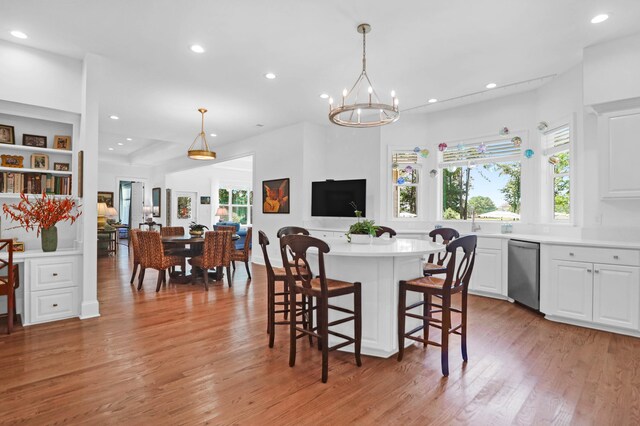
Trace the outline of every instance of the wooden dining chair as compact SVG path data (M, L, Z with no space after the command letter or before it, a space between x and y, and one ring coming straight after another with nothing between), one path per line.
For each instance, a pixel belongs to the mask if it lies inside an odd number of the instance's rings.
M14 248L12 239L0 239L0 253L3 253L0 257L0 296L7 296L7 335L13 331L14 321L18 322L15 293L19 286L19 266L13 263L13 256Z
M302 235L309 236L310 234L308 230L302 227L292 226L281 227L277 232L277 238L281 238L282 236L289 235Z
M378 226L376 232L376 237L380 237L386 233L388 233L390 238L392 238L397 235L396 231L394 229L384 226Z
M429 275L444 274L447 270L445 263L450 253L446 251L443 253L434 253L430 254L427 261L423 266L423 272L425 276ZM442 244L446 245L460 236L458 231L452 228L440 228L432 230L429 234L429 237L431 237L433 242L438 242L438 238Z
M232 286L230 259L232 247L232 232L219 230L217 231L209 231L205 232L203 250L201 255L191 258L190 261L191 265L202 270L205 290L208 291L208 280L209 282L208 270L215 268L219 271L219 268L226 268L228 286Z
M423 346L432 345L441 347L441 369L444 376L449 376L448 360L449 334L456 334L461 336L461 351L464 362L468 362L467 347L467 299L468 287L474 267L477 239L476 235L467 235L449 243L446 250L450 255L446 268L446 278L427 276L399 282L398 327L398 361L402 360L404 352L404 343L406 338L423 343ZM422 293L425 299L407 306L406 301L407 291ZM405 321L406 317L422 320L422 324L407 332L405 328ZM430 327L440 328L441 332L441 339L440 343L428 339ZM455 308L451 306L451 295L461 293L461 309ZM451 312L461 313L461 323L453 327L451 323ZM419 306L423 306L422 315L409 312ZM457 263L457 254L459 248L462 253L462 258ZM433 296L439 296L440 303L433 303ZM413 335L422 330L424 337L418 337ZM435 313L441 313L441 320L434 317Z
M293 254L293 260L295 266L285 268L290 294L290 313L296 312L297 293L316 301L318 327L299 326L293 314L290 315L290 358L289 363L291 367L295 366L298 332L318 339L322 352L322 382L326 384L328 377L328 352L353 344L356 364L361 367L361 336L362 332L361 319L361 282L348 282L327 278L325 271L324 254L331 250L325 241L309 236L295 235L283 235L280 239L280 248L283 264L287 264L289 251ZM329 304L330 298L353 294L353 310L340 307ZM306 256L309 249L317 250L319 274L315 279L310 272L305 275L304 271L312 271ZM349 321L354 321L354 336L350 337L341 333L333 331L329 327L344 323ZM348 315L337 320L329 322L329 308ZM345 340L329 348L328 342L329 334Z
M139 231L138 236L139 245L141 254L140 259L140 268L138 290L142 289L146 269L150 268L158 270L158 275L156 289L157 293L163 283L166 285L166 280L167 270L173 266L179 266L183 264L183 258L178 256L169 255L165 255L163 247L160 233L153 231Z
M138 270L140 263L141 250L139 243L139 232L143 232L139 229L132 229L129 231L130 245L131 249L132 247L133 253L133 270L130 281L130 284L133 284L135 277L136 273Z
M164 246L165 246L164 251L166 255L179 256L183 258L183 263L181 266L182 273L186 275L186 258L191 257L192 253L191 248L187 248L182 244L177 244L165 243ZM169 226L160 228L160 233L162 237L177 237L185 235L185 228L181 226ZM175 267L172 267L172 273L175 269Z
M272 266L269 256L267 247L270 243L268 238L263 231L259 231L259 244L262 250L265 266L267 273L267 311L268 315L267 322L267 331L269 335L269 347L273 349L275 337L275 325L290 325L288 318L290 306L289 305L289 291L287 283L286 269ZM296 304L296 311L295 316L296 320L305 327L309 328L313 328L313 317L312 312L314 307L309 305L312 301L306 297L302 297L302 300ZM284 320L276 320L276 314L283 314ZM298 281L297 271L293 271L294 278ZM308 271L301 268L301 272L308 276ZM283 286L280 290L275 287L280 284ZM313 343L311 336L310 343ZM299 321L297 317L301 317Z
M242 250L238 250L232 245L231 257L232 267L235 272L235 261L244 262L247 273L249 279L251 279L251 275L249 266L250 258L250 248L252 236L252 227L248 227L244 243Z

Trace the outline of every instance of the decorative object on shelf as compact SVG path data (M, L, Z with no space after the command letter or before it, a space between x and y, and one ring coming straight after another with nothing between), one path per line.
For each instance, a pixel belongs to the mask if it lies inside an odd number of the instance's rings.
M397 162L393 162L392 165L392 169L394 169L398 167L398 163Z
M78 168L77 175L78 187L77 191L78 197L83 198L83 161L84 153L81 149L78 153Z
M108 207L106 203L102 202L98 202L97 205L97 226L98 230L103 230L107 222L106 218L108 210Z
M29 231L35 229L38 237L42 232L42 250L46 252L57 250L57 229L55 225L59 222L69 221L73 224L78 217L82 214L80 207L74 200L69 197L56 197L43 194L40 196L30 198L24 194L20 195L21 201L17 204L3 204L3 211L5 216L20 224L8 229L20 228Z
M189 226L189 234L193 236L202 236L204 232L204 229L210 229L206 226L201 224L197 224L196 222L192 221Z
M427 149L422 149L420 152L421 157L423 158L427 158L429 154L429 150Z
M432 178L435 178L438 174L438 170L436 169L431 169L429 173Z
M414 147L413 152L415 153L419 153L421 151L420 147Z
M512 142L514 146L518 147L521 146L522 140L519 136L516 136L512 138L511 141Z
M5 125L0 125L0 143L7 144L15 144L15 137L14 128L13 126Z
M403 185L405 183L405 179L403 177L399 177L397 180L397 182L399 185Z
M24 146L28 146L42 148L46 148L47 146L47 137L45 136L23 134L23 144Z
M53 147L54 149L65 150L71 150L71 136L65 136L55 135L54 138L54 142Z
M53 170L56 171L69 171L70 169L70 164L68 163L54 163L54 167Z
M407 173L411 173L413 171L413 167L411 165L407 165L404 170Z
M21 242L16 239L18 238L14 238L13 241L13 251L16 252L24 252L25 250L25 246L24 242Z
M153 210L152 206L148 205L144 205L143 208L143 215L145 222L150 223L154 222L152 214ZM187 217L190 218L190 217L191 216ZM190 212L190 207L189 210Z
M483 154L486 153L487 147L488 146L484 143L480 143L476 148L476 149L479 154Z
M31 156L30 167L33 169L37 169L48 170L49 168L49 159L48 155L42 154L32 154Z
M440 143L438 146L439 151L441 152L445 152L447 150L448 146L446 143Z
M542 121L538 123L537 128L540 132L544 132L548 129L549 125L546 121Z
M262 182L263 186L263 213L283 213L287 214L290 213L290 182L288 178L265 181Z
M161 217L161 187L157 187L152 189L152 206L153 212L152 210L153 217Z
M341 126L361 128L376 127L388 124L397 121L399 117L398 100L395 95L395 91L391 91L391 104L381 103L375 90L367 74L366 67L366 34L371 31L371 25L365 23L358 25L357 30L363 37L362 71L350 91L345 88L342 94L342 102L337 106L333 107L334 98L329 98L329 120L333 123ZM369 101L357 101L366 99Z
M113 207L114 205L114 192L99 191L97 197L98 203L105 203L107 207Z
M349 243L362 244L370 244L378 229L373 220L362 219L362 212L358 208L356 203L352 201L349 205L354 208L354 213L357 219L357 222L351 225L347 233L345 234Z
M534 155L534 151L532 149L528 149L524 152L524 156L528 159L532 158Z
M505 126L499 130L499 135L504 136L508 135L510 132L508 128L508 127Z
M117 223L119 218L117 210L113 207L109 207L108 206L106 215L107 219L107 224L112 225Z
M208 110L204 108L199 108L198 110L202 116L201 127L201 131L196 137L191 145L188 150L188 157L195 160L216 160L216 153L210 150L208 144L206 140L206 135L204 129L204 115Z
M2 154L0 157L2 161L1 165L2 167L23 168L23 162L24 158L23 156Z
M464 151L465 149L465 145L463 143L459 143L457 146L458 151Z
M554 166L559 163L559 158L556 156L551 156L548 158L548 162Z
M222 207L218 207L215 214L219 219L219 221L222 221L222 217L226 217L228 215L228 211L226 208Z
M211 203L211 197L209 196L202 196L201 195L200 200L201 205L210 205Z

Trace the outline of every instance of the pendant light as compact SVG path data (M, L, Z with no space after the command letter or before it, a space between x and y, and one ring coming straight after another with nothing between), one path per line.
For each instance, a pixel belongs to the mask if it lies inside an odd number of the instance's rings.
M195 160L216 160L216 153L210 150L206 140L206 136L204 130L204 115L208 110L204 108L199 108L198 110L202 116L202 121L201 130L199 134L198 134L189 148L188 153L188 157Z

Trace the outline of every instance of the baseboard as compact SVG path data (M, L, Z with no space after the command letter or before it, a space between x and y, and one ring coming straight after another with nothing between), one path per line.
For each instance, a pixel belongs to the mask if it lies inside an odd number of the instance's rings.
M635 337L640 337L640 333L637 331L629 329L620 328L613 326L602 325L589 322L565 318L552 315L545 315L545 319L555 322L562 323L587 328L608 332L630 336Z
M86 319L98 317L100 316L99 307L99 302L96 300L92 301L82 303L81 308L80 319Z

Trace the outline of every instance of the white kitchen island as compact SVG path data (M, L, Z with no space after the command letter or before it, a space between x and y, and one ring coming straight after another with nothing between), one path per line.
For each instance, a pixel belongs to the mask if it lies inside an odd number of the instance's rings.
M324 238L330 247L330 252L325 255L325 266L327 277L352 282L358 281L362 283L362 354L386 358L398 352L397 327L398 285L400 279L412 279L422 276L422 259L425 255L445 251L445 246L430 241L413 239L373 239L374 243L366 245L348 243L346 239ZM353 295L348 295L330 299L332 305L353 309ZM334 331L353 336L353 321L331 327ZM420 300L419 295L409 291L407 304ZM344 314L330 309L330 322L339 318ZM407 318L407 329L417 326L419 321ZM312 250L309 255L313 269L317 271ZM340 339L330 336L330 346L340 341ZM348 345L344 350L353 352L353 345Z

